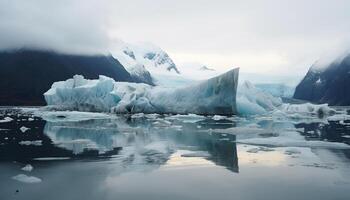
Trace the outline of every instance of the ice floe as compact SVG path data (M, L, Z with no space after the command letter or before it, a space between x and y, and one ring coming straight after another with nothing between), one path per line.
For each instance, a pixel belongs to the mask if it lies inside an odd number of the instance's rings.
M26 165L22 168L20 169L24 171L31 172L33 170L33 166L29 164Z
M16 180L20 182L27 183L39 183L43 181L39 178L34 176L28 176L24 174L19 174L17 175L12 177L12 179Z
M13 118L9 117L5 117L4 119L0 120L0 123L4 123L13 121Z
M88 112L70 111L52 111L42 110L38 110L34 112L35 115L47 121L54 122L58 122L62 121L67 122L73 122L89 120L94 119L112 119L117 117L117 116L105 113Z
M24 126L23 125L20 129L21 132L24 133L28 130L29 130L31 129Z
M20 141L19 144L22 145L26 145L41 146L42 145L42 141L40 140L36 140L34 141Z

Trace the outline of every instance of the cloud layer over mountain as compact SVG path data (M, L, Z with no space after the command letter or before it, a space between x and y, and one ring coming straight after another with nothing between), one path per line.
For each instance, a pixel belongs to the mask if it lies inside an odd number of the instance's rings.
M292 70L296 73L305 73L308 67L319 58L347 50L350 45L350 11L350 1L344 0L312 0L308 1L300 0L291 1L287 0L246 1L240 0L222 0L218 1L204 0L179 0L175 1L165 0L130 0L126 1L118 0L86 0L76 1L63 0L59 1L31 0L26 1L12 0L1 0L0 5L0 49L27 47L32 47L54 49L66 52L81 53L87 53L108 52L113 50L113 39L120 38L128 42L147 41L154 43L166 50L177 63L186 62L199 62L216 68L220 70L225 70L233 66L240 66L242 71L262 73L288 74Z

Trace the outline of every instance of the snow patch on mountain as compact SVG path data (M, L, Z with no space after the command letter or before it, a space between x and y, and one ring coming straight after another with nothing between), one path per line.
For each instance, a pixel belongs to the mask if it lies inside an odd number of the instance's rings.
M175 63L165 51L158 47L152 44L146 43L136 44L132 44L124 42L119 40L116 43L114 51L112 52L113 56L117 58L120 63L131 73L133 77L139 78L140 82L148 83L157 84L157 77L164 75L179 75L180 73Z

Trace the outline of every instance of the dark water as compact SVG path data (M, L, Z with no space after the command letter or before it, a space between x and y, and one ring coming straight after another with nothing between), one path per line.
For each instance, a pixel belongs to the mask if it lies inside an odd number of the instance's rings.
M350 126L347 121L312 120L308 121L282 121L271 118L227 118L217 119L209 117L187 116L116 116L112 115L98 116L89 115L84 117L63 112L53 113L42 117L35 117L32 112L13 109L2 109L0 120L7 116L14 120L0 124L0 199L138 199L330 199L350 199L350 151L346 144L350 144ZM19 174L34 177L39 180L34 183L13 178ZM21 170L27 163L34 167L32 171ZM23 132L19 129L24 126L29 129ZM255 145L246 141L260 142Z

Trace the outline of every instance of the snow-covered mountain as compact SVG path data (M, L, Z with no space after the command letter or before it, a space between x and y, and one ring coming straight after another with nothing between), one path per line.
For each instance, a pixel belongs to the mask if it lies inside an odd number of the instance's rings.
M350 53L347 56L339 58L327 65L320 65L319 62L315 63L310 69L304 78L295 89L294 98L305 100L318 103L327 103L331 105L350 105L350 97L349 93L350 89Z
M157 83L157 76L175 75L179 75L180 73L175 63L165 51L158 47L152 44L145 43L137 44L132 44L124 42L119 40L117 41L114 49L112 55L131 73L134 78L138 78L144 82L152 85Z

